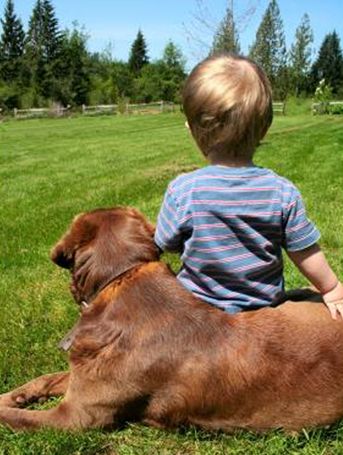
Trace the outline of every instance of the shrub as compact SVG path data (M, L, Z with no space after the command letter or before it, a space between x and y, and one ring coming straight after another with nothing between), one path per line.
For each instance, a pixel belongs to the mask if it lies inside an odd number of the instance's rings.
M325 114L329 113L329 103L332 99L332 88L329 83L328 85L325 80L326 79L322 79L319 83L319 84L315 91L314 98L315 103L319 103L319 107L316 109L316 113L321 114Z
M338 115L343 115L343 101L342 104L337 104L329 105L328 108L328 112L329 114Z

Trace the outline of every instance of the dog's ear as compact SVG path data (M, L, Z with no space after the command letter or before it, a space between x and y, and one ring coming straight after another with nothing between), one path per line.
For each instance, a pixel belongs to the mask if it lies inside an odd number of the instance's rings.
M85 215L81 214L74 219L70 228L51 251L50 256L51 259L54 263L63 268L70 269L74 266L75 254L78 248L85 245L93 239L95 235L95 226L84 219Z
M71 249L66 247L66 244L65 244L62 239L51 251L50 256L51 260L57 265L63 268L70 269L73 265L74 260L73 255L74 257L74 251Z
M132 207L128 207L127 209L126 207L126 213L132 217L134 219L139 221L139 227L146 232L152 237L154 237L156 229L156 225L147 220L138 210Z

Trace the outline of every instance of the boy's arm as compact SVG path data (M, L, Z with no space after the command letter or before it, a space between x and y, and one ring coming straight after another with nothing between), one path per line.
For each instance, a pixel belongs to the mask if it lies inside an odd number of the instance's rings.
M337 319L337 312L343 319L343 286L335 274L330 267L325 257L318 244L315 244L310 247L300 251L288 251L287 253L291 260L298 268L301 272L322 295L323 299L329 310L333 319Z
M161 251L165 251L182 253L183 247L183 237L178 220L178 207L174 196L169 185L164 197L164 199L158 216L154 238L156 245L159 247Z

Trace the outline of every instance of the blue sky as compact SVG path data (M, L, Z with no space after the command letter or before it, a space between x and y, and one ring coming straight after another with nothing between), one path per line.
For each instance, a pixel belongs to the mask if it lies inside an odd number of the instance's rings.
M189 41L190 34L198 35L197 37L209 42L211 33L205 28L192 26L197 8L197 0L53 0L61 28L70 27L75 20L86 29L90 36L89 41L89 48L93 51L102 51L110 42L114 58L126 60L128 56L130 48L139 28L143 31L148 47L151 59L159 58L167 41L171 39L182 48L184 54L188 61L188 67L192 67L197 60L206 54L205 46L196 45L193 40ZM295 30L305 12L309 14L315 38L314 47L317 51L325 34L335 29L339 34L343 48L343 0L278 0L286 34L287 46L293 42ZM249 46L253 42L258 25L269 2L268 0L234 0L235 12L238 17L252 5L256 5L256 11L249 21L241 25L240 39L243 51L247 51ZM206 16L211 23L215 23L222 18L227 4L227 0L202 0L207 9ZM16 12L22 19L26 27L35 0L14 0ZM0 0L0 15L2 16L6 0Z

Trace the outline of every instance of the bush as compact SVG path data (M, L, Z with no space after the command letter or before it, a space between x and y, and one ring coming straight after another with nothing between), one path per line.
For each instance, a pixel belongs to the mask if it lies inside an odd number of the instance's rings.
M329 103L332 99L332 88L329 83L328 85L325 80L326 79L322 79L319 83L318 87L316 88L314 96L314 101L319 105L316 109L316 113L319 114L325 114L329 113Z
M343 101L342 104L332 104L328 106L328 113L334 115L343 115Z
M92 88L89 94L89 105L108 104L116 104L118 96L118 91L116 86L111 78L106 79L104 80L99 77L92 77Z
M121 114L125 114L127 111L127 105L129 102L130 101L129 98L125 97L120 97L118 100L117 105L118 103L118 112Z
M5 110L11 110L20 106L20 95L17 86L13 84L9 85L5 84L1 85L0 86L0 107Z

